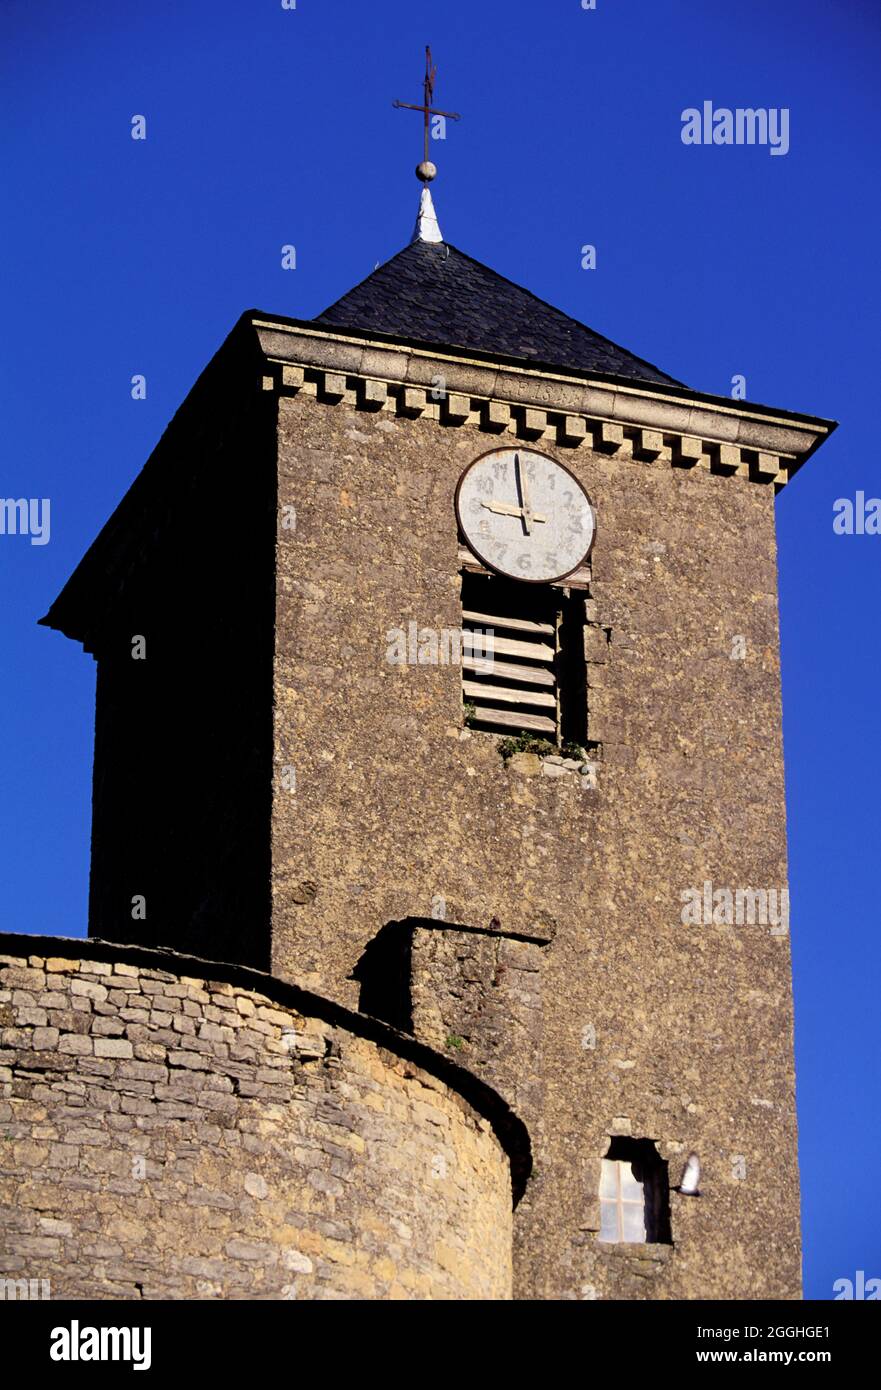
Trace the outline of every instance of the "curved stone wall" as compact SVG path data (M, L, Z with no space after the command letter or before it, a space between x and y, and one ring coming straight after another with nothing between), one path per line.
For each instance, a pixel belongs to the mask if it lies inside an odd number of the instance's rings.
M0 1059L0 1278L50 1280L52 1298L401 1298L502 1299L511 1297L512 1170L522 1178L529 1157L525 1130L493 1093L432 1052L386 1027L256 972L175 957L172 953L83 941L0 936Z

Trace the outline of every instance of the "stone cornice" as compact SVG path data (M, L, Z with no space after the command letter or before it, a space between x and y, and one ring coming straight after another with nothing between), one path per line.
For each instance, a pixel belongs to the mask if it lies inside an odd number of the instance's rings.
M743 477L780 488L834 429L836 422L700 394L662 384L628 382L584 376L562 371L330 331L326 327L254 314L250 319L266 361L263 388L285 394L304 392L329 405L343 400L361 409L432 418L446 425L472 424L492 434L508 433L532 441L546 439L572 449L584 444L606 454Z

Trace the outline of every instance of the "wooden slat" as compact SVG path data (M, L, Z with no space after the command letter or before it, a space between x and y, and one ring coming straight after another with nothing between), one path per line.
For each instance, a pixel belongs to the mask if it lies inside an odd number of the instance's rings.
M472 552L461 545L460 544L457 551L459 564L464 568L476 573L490 574L490 572L476 557Z
M485 708L481 708L475 712L474 718L478 722L489 723L517 729L524 729L537 732L547 732L556 736L556 726L554 720L542 716L525 714L519 711Z
M526 633L553 635L555 630L554 623L541 623L510 617L505 617L463 610L463 620L479 626L492 628L499 627L520 631Z
M487 661L491 661L491 673L495 676L511 680L517 680L536 685L554 686L554 673L545 667L495 661L491 656L482 658L463 654L461 663L464 668L478 671L484 674L490 674L486 669Z
M563 580L559 581L551 587L566 588L589 589L591 578L591 570L589 564L581 567L568 576Z
M554 717L556 730L559 731L561 726L560 691L559 685L555 684L554 690L555 708ZM558 609L555 618L555 633L554 640L556 655L558 658L561 648L559 632L562 620L562 612Z
M556 708L556 697L543 691L520 690L508 687L484 685L478 682L465 679L463 683L463 689L466 695L483 700L496 700L507 703L547 706Z
M484 639L480 639L480 650L502 655L522 657L536 661L552 662L554 655L554 649L549 645L537 642L521 641L494 636L489 642L484 643ZM463 649L472 645L467 642L468 633L466 629L462 635L462 641Z

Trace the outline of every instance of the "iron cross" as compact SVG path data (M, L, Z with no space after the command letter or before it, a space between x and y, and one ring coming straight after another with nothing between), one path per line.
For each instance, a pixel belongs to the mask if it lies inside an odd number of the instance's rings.
M449 119L459 120L461 114L434 109L431 105L434 92L434 86L437 70L433 65L430 47L426 44L426 70L423 84L424 92L424 100L422 105L417 105L396 100L392 103L394 107L421 111L424 116L424 161L429 162L429 121L431 116L439 115Z

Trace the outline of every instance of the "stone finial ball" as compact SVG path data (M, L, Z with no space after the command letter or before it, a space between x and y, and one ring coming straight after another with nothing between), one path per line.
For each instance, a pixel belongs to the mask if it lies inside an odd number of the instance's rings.
M431 181L437 176L437 167L432 161L422 161L416 168L416 177L425 184Z

